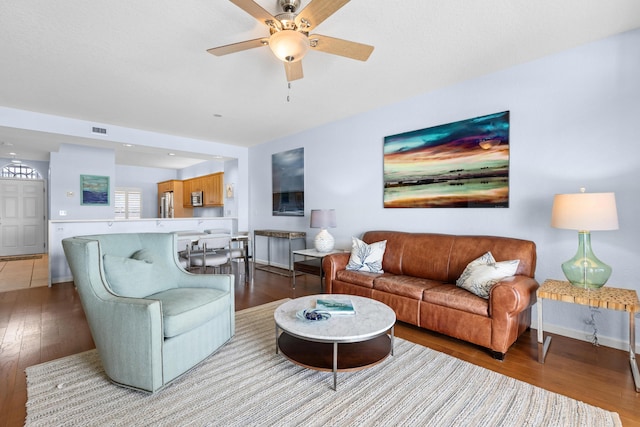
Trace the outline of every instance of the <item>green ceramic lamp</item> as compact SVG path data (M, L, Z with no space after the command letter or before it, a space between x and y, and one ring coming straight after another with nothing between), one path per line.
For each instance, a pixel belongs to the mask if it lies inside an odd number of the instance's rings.
M599 289L608 281L612 271L611 267L598 259L592 251L591 244L590 231L603 230L613 230L618 229L618 219L614 193L587 193L581 188L581 193L573 194L555 194L552 212L551 225L556 228L578 230L579 243L577 252L575 256L562 264L562 269L566 277L572 285L586 289Z

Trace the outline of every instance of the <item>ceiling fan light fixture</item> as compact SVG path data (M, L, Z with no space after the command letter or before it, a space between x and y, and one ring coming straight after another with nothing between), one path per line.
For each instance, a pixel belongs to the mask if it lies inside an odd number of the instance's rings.
M272 34L269 39L269 47L277 58L284 62L295 62L299 61L304 57L310 46L308 37L304 34L295 30L285 29Z

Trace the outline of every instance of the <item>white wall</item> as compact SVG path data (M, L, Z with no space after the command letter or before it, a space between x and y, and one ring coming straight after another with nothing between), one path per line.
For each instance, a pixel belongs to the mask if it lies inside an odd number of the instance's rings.
M538 249L537 279L541 283L548 278L563 279L560 264L574 255L577 248L577 232L550 228L550 211L554 194L576 192L583 185L591 192L616 192L621 230L593 233L592 242L596 255L614 268L608 285L640 290L634 272L639 253L640 224L634 216L640 208L640 142L637 123L640 116L640 29L407 100L403 102L251 148L249 158L251 201L250 221L252 229L272 228L307 231L310 244L316 231L309 228L309 209L335 208L339 227L331 230L339 247L349 248L351 236L375 229L511 236L535 241ZM385 136L465 119L506 110L510 110L510 206L506 209L383 209L382 144ZM274 217L271 213L271 154L298 147L305 147L305 217ZM545 301L545 324L550 330L583 339L594 331L584 322L590 316L589 307ZM626 343L628 315L601 309L596 317L601 343L621 347ZM276 252L280 264L286 264L286 254L282 243ZM266 259L264 249L256 251L256 259Z

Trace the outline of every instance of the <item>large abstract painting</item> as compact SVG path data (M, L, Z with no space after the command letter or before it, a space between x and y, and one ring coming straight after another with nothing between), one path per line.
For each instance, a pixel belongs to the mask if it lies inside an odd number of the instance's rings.
M304 216L304 148L299 148L272 155L272 182L273 216Z
M509 111L484 116L390 136L384 137L384 208L470 208L509 207Z

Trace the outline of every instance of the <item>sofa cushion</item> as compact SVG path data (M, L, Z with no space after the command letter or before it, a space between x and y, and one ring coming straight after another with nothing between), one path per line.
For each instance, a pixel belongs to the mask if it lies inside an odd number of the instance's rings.
M340 270L336 272L336 280L342 281L350 283L369 288L373 288L373 283L376 278L381 276L381 273L359 272L347 270Z
M378 291L383 291L392 294L403 296L417 300L421 300L424 290L439 286L443 284L443 282L436 281L409 276L399 275L387 275L376 278L374 281L374 289Z
M153 269L154 267L153 263L147 261L105 254L103 257L105 274L112 291L118 295L128 297L141 298L158 291L154 285Z
M518 268L519 260L513 260L496 262L490 251L480 257L470 262L456 282L457 286L469 291L482 298L488 299L491 287L503 278L511 276L515 274Z
M229 296L228 292L215 289L205 288L174 288L148 296L147 298L161 301L162 305L162 310L164 333L164 337L169 338L179 335L205 323L229 308Z
M487 317L489 316L489 305L488 300L479 297L467 291L452 284L445 284L443 285L426 290L423 294L422 300L429 303L454 309L464 312L476 314Z
M369 244L355 237L352 237L352 248L350 260L346 267L347 270L358 271L363 271L375 273L383 273L382 262L386 246L386 240Z

